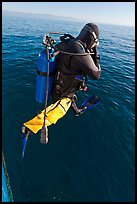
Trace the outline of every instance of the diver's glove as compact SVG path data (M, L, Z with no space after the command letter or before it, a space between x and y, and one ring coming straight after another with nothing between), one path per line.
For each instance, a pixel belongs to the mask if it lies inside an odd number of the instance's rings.
M97 48L95 47L93 47L92 50L94 54L91 55L92 58L95 64L99 69L100 67L99 62L100 58L99 53L98 55Z

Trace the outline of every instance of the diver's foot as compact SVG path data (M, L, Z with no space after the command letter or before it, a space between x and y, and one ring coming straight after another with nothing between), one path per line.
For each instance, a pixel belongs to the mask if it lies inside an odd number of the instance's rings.
M46 125L42 127L41 132L40 142L43 144L45 144L46 143L47 145L48 141L48 129Z
M22 133L27 137L30 135L31 131L30 129L24 126L22 128Z
M48 136L46 136L46 145L48 142Z
M48 136L44 137L46 138L42 138L41 136L40 141L43 145L44 144L46 143L47 145L48 141Z
M79 111L75 112L75 116L79 116L82 112L83 109L79 109L77 110Z

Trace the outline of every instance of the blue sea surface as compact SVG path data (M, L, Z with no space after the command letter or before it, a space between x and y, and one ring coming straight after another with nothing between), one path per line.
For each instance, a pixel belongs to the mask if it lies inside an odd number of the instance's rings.
M100 34L100 43L98 50L100 55L101 75L100 80L88 80L88 91L78 93L78 103L80 104L89 96L94 93L101 99L101 103L78 117L75 117L71 108L67 114L54 125L49 127L49 143L45 145L40 143L40 131L35 135L30 135L26 148L24 159L21 158L23 145L21 135L21 130L22 124L35 116L39 110L44 109L44 104L38 104L35 99L36 85L36 74L38 54L43 48L42 41L44 34L50 31L66 32L76 36L85 24L84 22L53 21L38 19L19 18L3 16L2 19L2 145L14 199L15 202L56 202L71 201L78 202L82 201L89 202L107 202L120 201L130 202L135 201L135 28L126 26L108 25L99 24Z

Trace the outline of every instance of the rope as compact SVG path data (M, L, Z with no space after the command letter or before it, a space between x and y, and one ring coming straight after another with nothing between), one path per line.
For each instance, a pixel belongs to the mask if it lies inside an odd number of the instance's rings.
M13 196L9 181L9 178L7 170L6 163L4 157L3 150L2 153L2 163L4 170L4 172L6 180L6 184L8 193L8 197L10 202L13 202Z
M94 52L90 52L86 53L87 52L83 53L75 53L67 52L60 50L55 46L57 45L54 46L51 42L49 38L50 33L51 34L56 34L61 35L65 34L63 35L68 35L70 34L66 34L59 32L49 32L45 35L44 39L45 41L45 37L48 41L48 42L53 49L54 47L54 50L56 50L64 54L72 55L79 56L91 55L95 53ZM46 43L46 44L44 43L45 45L49 45Z
M71 55L82 56L94 54L94 52L84 53L71 53L60 50L56 47L55 46L55 50L57 50L62 53L65 54Z
M48 128L47 128L45 120L46 120L46 111L48 100L48 96L49 82L49 51L48 46L46 52L47 50L47 58L48 62L47 65L48 63L47 68L47 74L46 89L46 93L45 106L44 115L44 119L43 126L41 132L41 143L45 143L46 142L47 144L48 140Z
M45 125L46 111L48 98L48 94L49 80L49 51L47 47L47 58L48 62L47 71L47 75L46 88L46 96L45 105L44 118L44 125Z
M55 48L54 46L55 50L57 50L62 53L68 55L74 55L79 56L92 55L94 54L94 52L90 52L86 53L88 52L83 53L79 53L67 52L60 50L55 46Z

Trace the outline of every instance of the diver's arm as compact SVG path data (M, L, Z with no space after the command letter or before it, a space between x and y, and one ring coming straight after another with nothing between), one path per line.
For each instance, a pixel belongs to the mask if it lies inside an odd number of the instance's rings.
M96 59L95 64L93 59L90 55L80 56L76 56L76 55L72 57L70 63L71 67L74 67L74 69L78 69L82 71L82 72L90 77L94 80L98 80L100 78L101 70L99 62Z
M99 56L97 51L97 47L93 47L91 51L90 52L94 51L93 52L93 54L91 56L95 64L99 69L101 72L100 63L99 65L100 56Z

